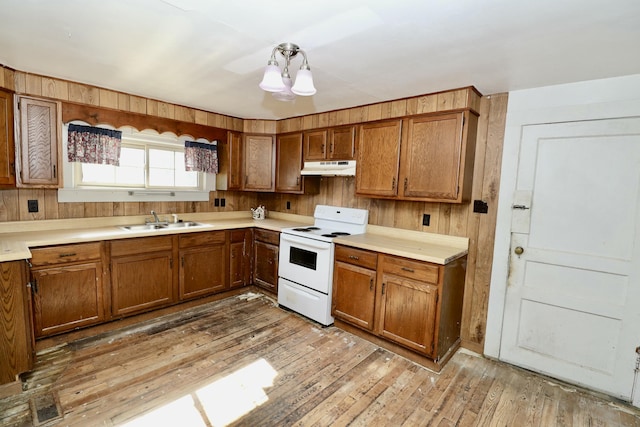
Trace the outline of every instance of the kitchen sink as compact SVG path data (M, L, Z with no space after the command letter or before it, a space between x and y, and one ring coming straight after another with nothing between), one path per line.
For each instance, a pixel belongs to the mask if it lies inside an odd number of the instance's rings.
M209 226L206 224L190 221L183 221L185 222L169 223L164 222L156 223L151 223L141 224L122 226L119 228L129 231L151 231L158 230L175 229L179 229Z

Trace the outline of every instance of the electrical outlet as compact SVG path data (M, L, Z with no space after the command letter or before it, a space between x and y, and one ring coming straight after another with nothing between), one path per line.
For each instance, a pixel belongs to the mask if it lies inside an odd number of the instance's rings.
M38 204L38 200L28 200L28 212L31 213L36 213L39 211Z
M220 200L219 198L215 198L214 201L214 205L215 207L219 207L220 205Z
M473 212L476 213L480 213L484 214L488 213L488 204L485 202L481 200L474 200Z
M425 214L427 213L423 214L422 222L423 226L429 226L430 224L430 214Z
M221 198L220 201L220 205L221 207L225 207L226 203L225 198Z
M290 201L287 201L286 204L286 208L287 210L291 209L291 205Z

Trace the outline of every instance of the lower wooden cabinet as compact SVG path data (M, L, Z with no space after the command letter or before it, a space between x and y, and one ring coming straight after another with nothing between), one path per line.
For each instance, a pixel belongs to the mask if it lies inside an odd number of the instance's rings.
M466 256L445 265L438 265L344 246L336 244L332 308L332 313L336 320L355 326L371 335L403 347L433 360L438 364L447 360L459 343L463 295L466 266Z
M129 315L168 305L175 301L173 281L173 244L171 236L158 236L120 240L111 242L111 310L114 317Z
M337 245L335 249L334 284L332 302L332 312L334 316L367 330L374 330L374 308L375 304L377 253Z
M209 232L185 234L179 235L179 255L180 259L179 280L179 300L185 300L203 296L228 289L229 283L227 276L227 257L226 234L225 230L215 232Z
M278 269L279 245L279 232L267 230L257 229L254 232L254 284L273 293L277 293Z
M0 319L0 355L0 385L16 381L17 375L30 370L34 362L34 340L32 322L32 308L31 293L27 279L26 263L22 260L0 263L0 308L2 312Z
M251 268L253 235L251 229L241 229L237 230L232 230L228 232L229 238L229 283L231 288L236 288L248 285L251 281Z
M32 249L30 280L33 292L35 337L42 337L96 324L105 320L104 294L103 283L102 242L90 243Z

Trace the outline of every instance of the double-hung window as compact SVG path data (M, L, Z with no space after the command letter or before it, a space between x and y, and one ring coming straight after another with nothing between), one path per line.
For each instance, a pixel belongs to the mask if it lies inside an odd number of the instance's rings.
M59 189L59 202L86 201L207 201L209 191L215 187L215 175L185 170L184 142L190 137L177 137L171 134L159 135L152 131L139 132L129 128L122 129L122 136L119 166L73 162L68 162L66 152L67 126L65 126L63 140L64 188Z

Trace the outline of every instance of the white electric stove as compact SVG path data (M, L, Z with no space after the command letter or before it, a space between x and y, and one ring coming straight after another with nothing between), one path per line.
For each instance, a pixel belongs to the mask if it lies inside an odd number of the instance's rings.
M323 325L331 325L334 320L331 314L331 305L334 253L333 239L337 237L365 233L368 221L368 210L322 205L317 205L314 212L314 226L288 228L281 230L280 243L278 293L278 303Z

